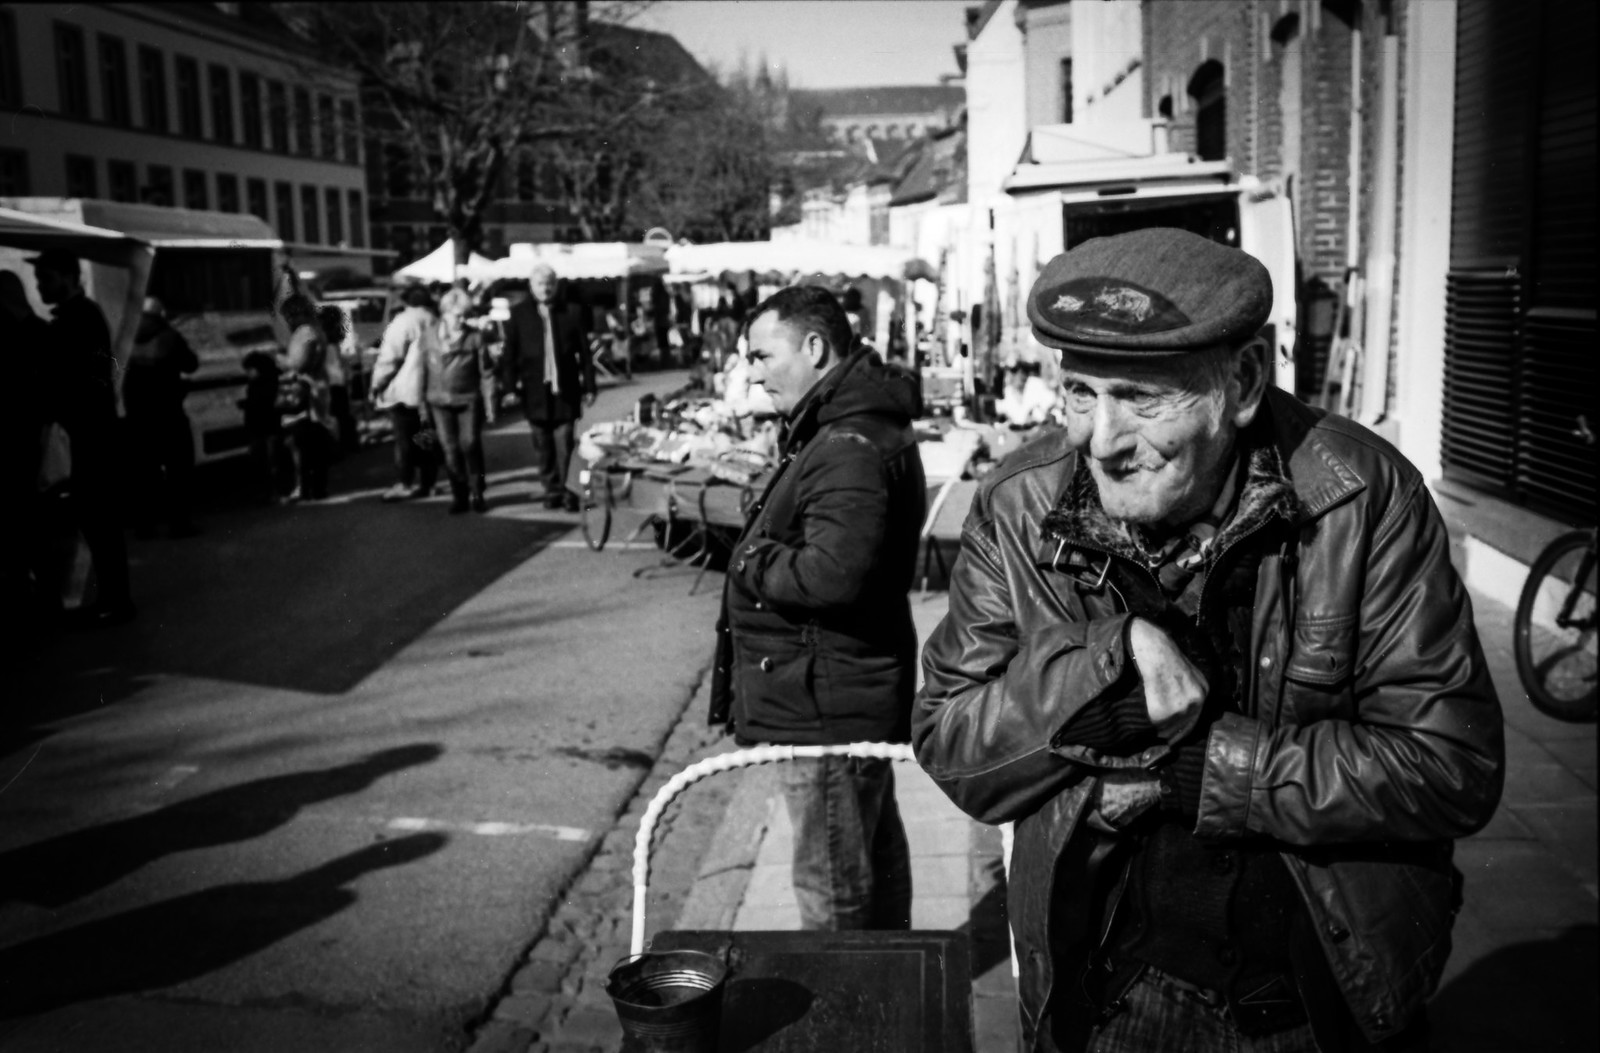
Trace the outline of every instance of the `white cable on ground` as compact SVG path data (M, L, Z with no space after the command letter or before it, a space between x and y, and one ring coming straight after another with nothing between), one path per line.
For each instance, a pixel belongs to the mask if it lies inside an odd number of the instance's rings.
M809 746L803 745L770 745L736 750L699 761L673 776L653 797L641 819L634 850L633 869L634 888L630 956L642 953L645 940L645 920L651 844L656 826L666 807L685 789L704 778L716 773L773 762L830 756L845 756L896 761L915 761L911 745L874 742L863 742L844 745Z

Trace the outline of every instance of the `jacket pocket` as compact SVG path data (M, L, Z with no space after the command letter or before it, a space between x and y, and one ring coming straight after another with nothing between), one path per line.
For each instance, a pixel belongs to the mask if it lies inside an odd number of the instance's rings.
M1307 723L1315 720L1349 716L1352 700L1351 688L1356 642L1356 623L1353 615L1337 615L1307 620L1296 625L1290 654L1283 670L1285 707L1284 722Z
M822 726L815 691L815 652L813 646L797 636L772 634L741 633L736 630L733 637L736 711L742 711L741 730L756 738L769 731L813 731Z
M827 640L820 649L816 687L817 703L823 722L874 720L892 724L901 710L908 710L912 689L911 674L905 659L884 648L871 646L862 642L836 639Z

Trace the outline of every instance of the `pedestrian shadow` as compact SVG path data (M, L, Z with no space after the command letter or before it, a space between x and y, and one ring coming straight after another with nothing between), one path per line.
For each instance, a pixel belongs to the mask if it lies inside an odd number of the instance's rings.
M956 931L966 933L970 943L972 976L976 979L1010 958L1011 948L1006 899L1006 880L1002 865L997 858L986 863L986 873L980 878L987 886L987 890L971 907L968 919L959 926Z
M1590 924L1569 927L1557 937L1510 945L1485 956L1448 983L1430 1003L1429 1016L1435 1049L1448 1053L1498 1053L1505 1050L1534 1051L1590 1051L1600 1048L1600 1030L1594 1010L1594 993L1600 986L1600 927Z
M349 907L359 897L348 886L367 873L414 862L441 850L449 839L438 833L422 833L372 845L283 880L222 885L129 911L0 950L0 1018L31 1016L84 1001L169 987L200 977L258 952Z
M109 885L169 854L252 840L290 822L304 807L364 790L382 776L435 760L443 751L440 746L426 742L376 752L358 761L328 768L260 779L207 793L141 815L77 831L0 854L0 902L20 901L55 909Z

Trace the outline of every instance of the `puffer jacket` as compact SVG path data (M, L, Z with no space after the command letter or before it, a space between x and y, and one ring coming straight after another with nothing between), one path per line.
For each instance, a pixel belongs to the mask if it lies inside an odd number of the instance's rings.
M908 598L926 500L924 475L911 423L922 407L914 376L882 362L875 352L860 351L845 360L804 399L780 448L780 464L762 495L749 510L745 529L732 553L724 590L711 697L711 724L729 723L741 741L806 744L909 740L910 709L915 687L916 639Z
M1256 577L1243 712L1222 713L1208 731L1196 836L1212 840L1268 838L1275 842L1305 905L1335 983L1365 1038L1372 1043L1402 1032L1435 987L1448 955L1460 879L1450 862L1453 840L1474 833L1491 818L1502 789L1504 752L1500 707L1477 640L1469 599L1449 560L1446 531L1420 476L1391 446L1362 427L1271 390L1258 425L1276 451L1296 498L1280 547L1263 555ZM1122 558L1078 537L1049 535L1041 528L1073 480L1079 461L1062 432L1017 451L984 480L967 519L950 590L950 612L927 642L912 735L921 764L959 807L983 822L1016 821L1007 900L1021 969L1020 994L1025 1049L1050 1048L1038 1025L1057 977L1080 964L1051 961L1052 890L1064 848L1086 822L1108 771L1153 768L1172 748L1163 742L1131 757L1110 757L1060 740L1071 717L1115 688L1127 664L1122 597L1106 585L1107 561Z

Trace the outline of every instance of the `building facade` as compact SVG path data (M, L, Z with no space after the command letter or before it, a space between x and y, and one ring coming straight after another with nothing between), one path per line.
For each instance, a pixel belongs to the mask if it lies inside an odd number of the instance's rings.
M84 198L256 215L276 229L298 269L371 272L360 106L354 78L320 62L259 5L180 3L138 4L0 4L0 105L13 114L0 138L0 195Z
M807 90L790 89L788 104L793 110L815 113L821 126L835 141L848 143L864 140L905 140L953 126L965 103L965 89L956 83L924 86L888 86Z

